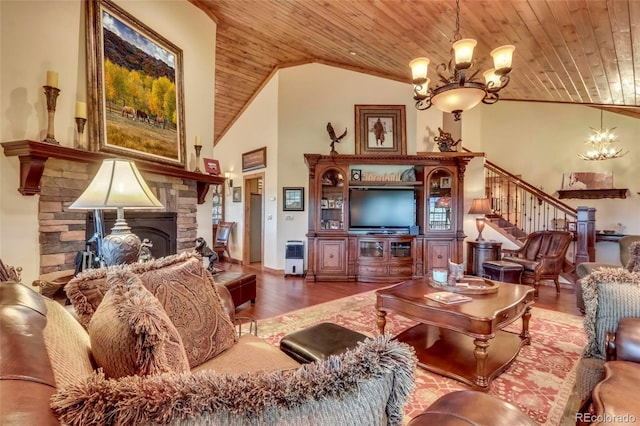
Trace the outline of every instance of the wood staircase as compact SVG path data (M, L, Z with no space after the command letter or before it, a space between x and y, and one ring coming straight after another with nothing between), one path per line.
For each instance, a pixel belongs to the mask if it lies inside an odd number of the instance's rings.
M595 260L595 209L591 208L581 207L577 210L559 200L553 196L539 189L495 164L485 159L485 195L491 202L492 214L486 216L485 224L519 247L523 245L529 233L544 230L562 230L574 232L574 241L565 261L564 272L560 275L565 280L573 284L578 277L575 273L575 265L582 262Z

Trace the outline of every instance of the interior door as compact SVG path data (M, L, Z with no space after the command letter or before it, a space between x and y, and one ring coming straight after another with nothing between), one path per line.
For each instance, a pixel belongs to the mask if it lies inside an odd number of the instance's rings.
M262 258L262 244L261 240L262 232L262 195L251 193L250 210L250 227L251 231L249 239L250 247L250 260L249 258L250 263L261 262Z

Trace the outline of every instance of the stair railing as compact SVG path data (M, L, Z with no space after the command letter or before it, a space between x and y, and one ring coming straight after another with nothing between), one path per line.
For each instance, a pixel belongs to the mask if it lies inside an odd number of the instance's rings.
M532 232L544 230L563 230L576 231L577 210L521 179L489 161L485 161L485 187L486 196L490 199L493 212L515 228L515 238L524 237Z
M565 265L565 271L574 275L575 265L582 262L595 260L595 208L581 207L575 209L493 163L485 159L485 196L490 199L494 218L501 222L498 226L504 229L508 229L513 239L523 241L529 233L544 230L562 230L574 232L574 242L566 256L573 261Z

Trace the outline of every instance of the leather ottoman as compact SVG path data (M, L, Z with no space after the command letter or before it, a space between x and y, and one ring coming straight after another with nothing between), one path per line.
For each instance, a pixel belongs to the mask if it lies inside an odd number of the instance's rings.
M510 426L516 425L521 426L533 426L537 424L524 413L511 404L483 392L471 390L464 390L448 393L439 398L422 413L411 420L406 426L430 426L434 425L443 426L497 426L501 425Z
M484 275L490 279L505 282L520 284L522 275L524 268L522 265L512 262L500 260L489 261L483 262Z
M289 334L283 337L280 342L280 349L295 360L301 363L307 363L325 359L332 355L337 355L356 347L358 343L365 340L367 336L332 323L320 323L305 329L300 330Z
M251 304L255 304L256 294L256 275L248 273L230 271L226 271L213 275L214 281L219 284L224 285L229 290L235 307L237 307L250 300Z

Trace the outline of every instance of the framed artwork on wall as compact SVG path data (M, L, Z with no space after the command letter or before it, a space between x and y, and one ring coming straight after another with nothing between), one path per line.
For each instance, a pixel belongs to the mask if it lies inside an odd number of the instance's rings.
M233 187L232 190L232 200L234 203L237 202L241 202L242 200L242 187Z
M378 155L406 155L407 150L406 145L405 105L355 105L355 154Z
M304 187L283 187L283 211L304 211Z
M266 146L258 149L247 152L242 154L242 171L244 172L266 167L267 163L266 152Z
M120 155L176 165L185 166L184 94L183 85L183 69L182 50L171 42L109 0L86 1L87 41L87 77L92 83L89 90L90 113L88 117L92 150L109 152Z

